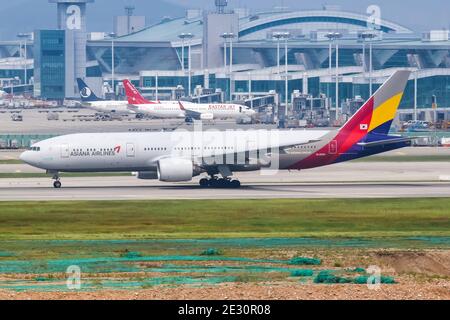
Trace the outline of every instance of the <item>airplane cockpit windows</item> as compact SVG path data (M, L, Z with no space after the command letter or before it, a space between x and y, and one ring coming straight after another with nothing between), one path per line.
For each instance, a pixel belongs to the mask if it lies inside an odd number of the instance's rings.
M38 152L42 150L41 149L40 147L31 147L27 150L32 151Z

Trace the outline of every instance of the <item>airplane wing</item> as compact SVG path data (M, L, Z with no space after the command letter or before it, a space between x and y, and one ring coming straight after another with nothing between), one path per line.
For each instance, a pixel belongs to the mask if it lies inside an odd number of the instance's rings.
M201 113L196 111L190 110L185 108L181 101L179 101L179 106L181 110L185 113L186 117L191 118L196 120L200 120L201 118Z

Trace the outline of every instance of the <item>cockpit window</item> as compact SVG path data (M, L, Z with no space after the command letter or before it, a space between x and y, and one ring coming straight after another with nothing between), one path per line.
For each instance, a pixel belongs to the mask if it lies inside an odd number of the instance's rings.
M29 149L30 151L34 151L38 152L42 149L39 147L30 147Z

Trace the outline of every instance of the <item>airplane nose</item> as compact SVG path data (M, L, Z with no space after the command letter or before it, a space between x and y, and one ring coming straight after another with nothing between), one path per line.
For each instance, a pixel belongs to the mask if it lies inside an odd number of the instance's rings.
M31 162L31 156L30 151L26 151L22 153L19 157L20 160L28 164Z

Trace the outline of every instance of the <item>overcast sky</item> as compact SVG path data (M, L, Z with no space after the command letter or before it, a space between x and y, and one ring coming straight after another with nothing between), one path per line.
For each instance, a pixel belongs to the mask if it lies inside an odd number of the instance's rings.
M450 28L450 0L336 0L322 2L324 4L340 5L343 10L365 13L368 6L372 4L380 5L382 18L396 22L419 32L433 29ZM96 0L95 4L88 4L88 27L90 31L112 31L112 16L124 14L124 4L132 4L136 6L136 15L146 15L148 23L155 23L165 16L178 17L183 15L186 8L199 8L214 9L214 0ZM56 5L48 3L48 0L0 0L0 40L6 40L13 39L18 32L29 32L37 29L56 28ZM276 6L281 6L293 9L322 9L321 2L297 0L229 0L229 7L246 7L254 12L271 9Z

